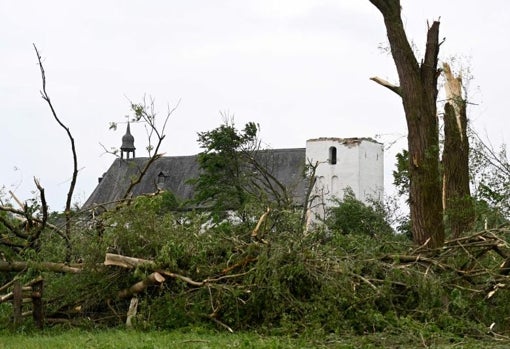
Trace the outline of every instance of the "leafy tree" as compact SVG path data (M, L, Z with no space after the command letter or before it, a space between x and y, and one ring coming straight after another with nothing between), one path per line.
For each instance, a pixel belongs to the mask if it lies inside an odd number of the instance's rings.
M243 210L249 201L249 194L247 188L249 184L251 174L247 170L249 157L258 147L257 135L259 130L258 125L252 122L247 123L242 131L237 130L233 121L225 121L222 125L210 131L198 133L198 141L204 151L198 155L198 160L201 170L200 176L190 182L195 185L195 201L218 212L229 210Z

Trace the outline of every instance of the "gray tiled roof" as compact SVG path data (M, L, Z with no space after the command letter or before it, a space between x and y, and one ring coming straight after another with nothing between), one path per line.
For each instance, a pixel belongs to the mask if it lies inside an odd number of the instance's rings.
M161 157L153 163L140 183L133 190L134 196L156 192L159 183L161 189L170 190L180 201L193 198L193 186L187 183L189 179L196 178L199 174L199 167L196 154L191 156L181 156ZM305 181L303 176L305 164L305 148L295 148L293 149L276 149L259 151L256 156L275 178L285 185L296 202L302 202L305 191ZM149 158L135 158L133 159L116 159L105 174L96 188L84 204L84 209L96 204L106 204L121 199L128 187L132 178L136 178Z

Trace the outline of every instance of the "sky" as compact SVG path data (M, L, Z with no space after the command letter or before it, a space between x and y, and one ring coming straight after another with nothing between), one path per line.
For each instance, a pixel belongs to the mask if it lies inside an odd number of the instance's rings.
M41 79L33 44L40 50L47 79L47 91L59 117L69 128L76 142L79 174L73 202L82 204L95 188L98 179L115 159L102 148L120 147L130 103L153 97L160 123L169 108L178 107L169 119L161 151L168 155L189 155L198 153L197 133L213 129L223 122L223 115L231 115L239 129L252 120L260 125L262 142L270 148L303 148L307 139L322 137L372 137L385 144L385 191L390 194L395 154L406 146L406 124L401 101L397 95L369 80L374 75L398 84L398 78L390 55L382 16L368 0L187 0L116 0L65 1L61 0L0 0L0 112L2 125L0 129L0 187L8 198L10 190L21 200L31 199L35 188L33 177L38 178L44 188L51 210L63 211L72 173L72 154L66 133L55 121L48 106L41 97ZM454 68L463 70L467 82L470 106L468 111L473 127L495 145L507 141L510 135L506 122L510 48L510 2L506 0L436 0L420 1L402 0L402 16L408 36L419 55L423 54L428 21L440 20L440 37L446 39L441 46L440 60L453 62ZM147 139L143 126L131 125L138 156L146 156ZM109 130L109 122L119 122L117 131Z

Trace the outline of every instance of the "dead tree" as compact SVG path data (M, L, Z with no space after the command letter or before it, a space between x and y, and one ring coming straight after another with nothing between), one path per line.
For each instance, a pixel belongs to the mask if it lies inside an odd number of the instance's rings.
M443 72L446 82L445 87L447 100L444 107L444 147L442 156L443 172L443 205L446 218L446 223L450 229L453 238L457 238L464 232L469 231L474 221L474 204L470 194L469 161L469 144L467 132L467 122L466 101L462 96L462 82L461 77L455 77L451 71L450 67L447 63L443 63Z
M439 33L439 21L434 21L428 29L425 55L422 62L418 62L406 35L401 17L401 9L400 0L369 0L373 5L382 13L392 54L399 75L400 86L393 85L379 78L371 79L388 88L399 95L402 99L408 130L409 169L410 181L410 190L409 197L413 239L415 243L421 245L425 244L432 249L443 245L445 237L443 220L442 191L439 163L439 144L437 110L436 104L437 100L438 58L440 43L438 39Z
M54 118L61 127L65 130L70 142L73 161L73 171L70 185L67 196L64 214L65 216L65 235L67 246L67 258L69 262L71 255L71 245L70 241L71 231L71 211L72 199L78 175L78 164L75 143L74 139L70 131L69 127L64 124L60 119L57 114L49 96L46 90L46 77L40 54L35 44L33 44L36 54L41 73L42 83L41 97L46 101Z

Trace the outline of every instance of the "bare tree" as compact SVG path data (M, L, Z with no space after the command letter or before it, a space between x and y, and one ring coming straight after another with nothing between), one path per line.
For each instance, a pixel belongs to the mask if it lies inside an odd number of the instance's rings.
M58 116L49 96L46 89L46 76L41 57L35 44L33 44L41 74L42 82L42 86L41 95L48 105L54 118L57 122L65 131L70 141L73 163L73 172L69 189L64 213L65 219L65 228L64 230L48 222L48 206L46 200L45 191L38 179L34 178L35 185L39 193L39 199L40 203L35 201L31 204L20 200L11 192L10 194L21 208L17 209L3 203L0 206L0 211L6 212L16 218L11 220L0 215L0 222L7 229L8 235L4 235L0 240L0 244L10 247L13 252L19 253L28 248L38 251L40 247L40 237L43 231L47 228L64 239L66 244L66 261L69 262L71 255L71 211L72 199L76 183L78 172L77 158L75 142L69 128L61 120Z
M70 258L71 248L70 240L71 230L71 211L72 199L78 175L78 163L75 142L68 126L65 125L60 119L57 114L49 96L46 90L46 75L39 52L35 44L33 44L36 54L41 73L42 83L41 97L46 101L51 111L54 118L57 122L65 131L70 142L73 162L73 170L70 184L67 196L64 214L65 216L65 234L68 250L68 258ZM42 205L46 205L44 201Z
M373 5L382 13L392 54L399 75L400 86L393 85L379 78L371 78L401 96L406 117L408 132L408 139L410 186L410 209L414 242L420 245L426 244L430 249L442 246L445 238L443 218L442 191L439 164L439 144L437 110L436 104L437 100L438 58L440 43L438 39L439 33L439 21L434 21L428 29L425 54L423 60L419 63L407 38L401 16L401 9L400 0L369 0Z

